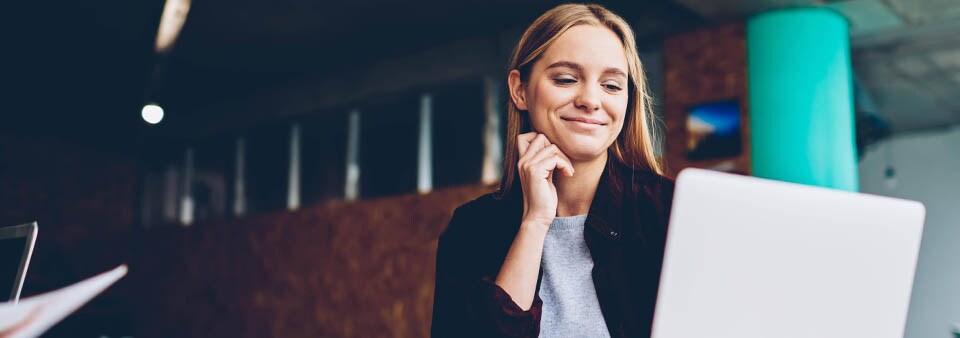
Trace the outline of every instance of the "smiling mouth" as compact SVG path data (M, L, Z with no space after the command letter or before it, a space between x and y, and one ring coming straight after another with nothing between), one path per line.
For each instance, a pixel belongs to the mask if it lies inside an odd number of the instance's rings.
M578 122L586 124L597 125L598 125L602 126L606 124L596 120L587 118L579 117L561 117L563 120L571 122Z

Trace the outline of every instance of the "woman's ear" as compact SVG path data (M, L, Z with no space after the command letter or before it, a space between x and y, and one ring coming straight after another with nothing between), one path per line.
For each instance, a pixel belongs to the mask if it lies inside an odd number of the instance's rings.
M527 104L525 98L525 94L519 71L513 68L508 75L508 83L510 96L512 101L519 110L527 110Z

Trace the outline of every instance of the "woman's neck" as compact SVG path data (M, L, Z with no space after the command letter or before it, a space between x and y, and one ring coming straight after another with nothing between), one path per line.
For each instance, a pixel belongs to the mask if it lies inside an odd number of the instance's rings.
M585 162L572 162L575 172L574 176L570 177L560 174L553 175L553 180L557 191L558 197L557 216L562 217L586 214L588 212L599 184L600 179L605 169L608 156L604 151L603 155L593 160Z

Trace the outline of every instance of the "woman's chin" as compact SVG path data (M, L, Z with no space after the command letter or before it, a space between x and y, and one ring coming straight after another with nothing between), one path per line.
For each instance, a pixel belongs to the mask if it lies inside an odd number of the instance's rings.
M595 160L600 157L605 153L606 147L581 145L575 145L573 146L565 147L560 150L573 162L587 162Z

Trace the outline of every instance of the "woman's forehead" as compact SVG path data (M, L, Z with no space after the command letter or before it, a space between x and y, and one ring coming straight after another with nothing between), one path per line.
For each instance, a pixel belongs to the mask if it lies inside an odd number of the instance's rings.
M618 68L628 72L627 58L625 49L618 36L611 30L605 27L600 27L592 25L579 25L570 28L556 39L546 50L538 62L541 68L559 62L574 63L586 70L600 70L610 68Z

